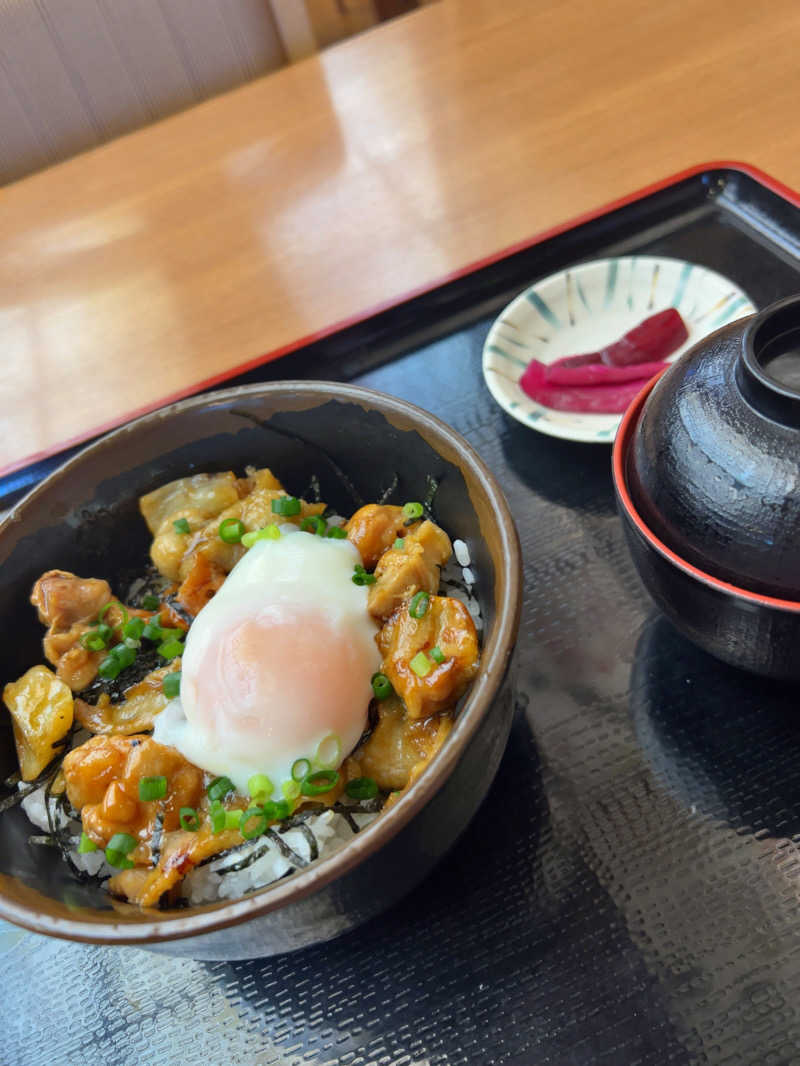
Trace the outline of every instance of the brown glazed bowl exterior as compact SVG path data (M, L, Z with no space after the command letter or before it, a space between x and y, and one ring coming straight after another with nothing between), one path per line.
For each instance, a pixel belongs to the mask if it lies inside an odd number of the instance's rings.
M629 483L630 457L644 408L656 384L651 380L629 407L618 430L613 450L612 469L618 510L631 554L642 581L655 602L677 629L701 648L727 663L758 674L784 680L800 680L800 657L797 652L800 635L800 602L770 596L737 586L704 571L671 548L652 530L638 509Z
M384 910L417 884L457 840L487 793L507 740L513 712L510 664L519 622L522 578L518 536L501 489L472 448L448 426L414 405L367 389L326 382L283 382L227 390L187 400L135 421L95 443L57 470L15 507L0 527L0 681L11 680L42 659L42 630L28 601L31 587L41 571L56 567L120 582L131 577L148 558L148 534L138 512L138 496L167 481L193 472L268 466L298 495L316 474L326 501L346 514L357 505L350 484L365 502L378 498L397 474L399 500L424 496L427 474L440 480L433 510L446 531L469 544L484 625L480 672L461 704L455 727L444 746L408 794L336 854L243 899L177 910L144 912L112 901L102 889L76 883L55 850L26 844L32 827L18 807L0 815L0 916L40 933L101 944L130 944L199 959L226 960L264 956L295 950L342 934ZM17 767L8 715L0 721L0 777L5 778Z

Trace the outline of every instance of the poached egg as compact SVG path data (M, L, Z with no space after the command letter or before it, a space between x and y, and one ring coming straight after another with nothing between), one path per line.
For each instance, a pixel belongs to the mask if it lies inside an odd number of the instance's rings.
M264 773L273 785L272 799L281 799L283 783L292 780L292 768L299 759L307 759L314 767L337 767L358 742L366 726L372 676L379 669L380 655L375 641L376 627L367 610L367 588L352 581L355 566L362 561L357 549L346 539L331 539L284 526L278 540L257 540L231 571L221 588L197 615L188 633L182 660L180 694L155 719L154 739L178 749L190 762L215 775L228 776L240 793L247 794L250 777Z

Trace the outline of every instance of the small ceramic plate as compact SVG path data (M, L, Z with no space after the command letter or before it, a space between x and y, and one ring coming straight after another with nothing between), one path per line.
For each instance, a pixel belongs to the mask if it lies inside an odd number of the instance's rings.
M597 350L615 341L652 314L672 306L679 310L690 333L686 343L668 358L671 362L713 330L757 310L747 294L725 277L702 266L671 258L643 256L594 260L550 276L530 287L510 303L491 327L483 349L483 376L495 400L513 417L532 428L557 437L584 442L612 442L622 417L618 414L580 414L551 410L530 399L517 384L528 362L534 358L549 364L560 357Z

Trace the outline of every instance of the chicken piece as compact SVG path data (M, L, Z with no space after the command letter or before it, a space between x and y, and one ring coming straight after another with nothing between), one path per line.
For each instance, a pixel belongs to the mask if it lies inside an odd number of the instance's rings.
M479 652L475 625L467 609L460 601L447 597L431 596L426 613L419 619L410 616L409 601L404 600L378 633L378 645L383 657L382 671L390 680L397 694L402 698L411 719L424 718L450 708L456 703L477 671ZM422 677L411 668L411 663L420 652L426 653L428 672ZM427 653L436 646L444 657L442 663L436 663Z
M210 561L202 551L198 551L191 554L191 565L176 594L177 600L195 617L222 585L226 576L226 572Z
M201 521L211 518L235 502L243 494L238 480L232 470L215 474L202 473L172 481L141 497L139 501L140 509L151 533L156 537L166 522L182 516L184 511L196 512Z
M364 567L368 570L373 569L384 552L392 546L396 539L406 537L417 525L406 526L402 507L391 505L367 504L355 512L344 527L349 540L353 543L360 553Z
M382 791L399 791L406 788L416 767L424 768L439 749L452 728L452 721L446 714L414 721L408 717L400 699L391 697L378 704L379 721L364 744L353 753L352 759L357 761L361 775L373 778Z
M37 665L28 670L20 679L5 686L2 697L11 715L21 777L23 781L33 781L57 754L59 742L65 738L73 723L73 698L68 686L43 665Z
M220 474L199 474L171 482L140 498L140 509L154 538L151 548L151 559L161 574L169 580L178 582L186 575L181 573L182 561L204 528L223 511L237 503L243 494L250 491L249 482L238 480L231 470ZM175 529L175 522L185 520L189 527L188 533Z
M129 857L139 865L151 862L150 844L157 819L161 819L164 833L179 827L179 812L182 807L196 807L203 796L203 771L191 764L173 748L160 744L147 736L96 735L66 755L63 764L67 795L73 807L80 812L84 831L98 847L106 847L114 834L125 831L140 842ZM161 777L167 778L167 794L158 800L144 801L139 799L139 782L142 777Z
M98 665L106 653L89 651L81 646L80 639L97 621L99 613L112 599L111 588L106 581L98 579L83 579L67 571L51 570L42 575L35 584L31 596L31 601L37 608L40 621L49 626L43 642L45 658L56 667L56 675L74 691L79 691L91 682L96 675ZM112 608L107 613L106 621L113 625L115 621Z
M405 535L402 548L391 547L381 555L374 572L376 582L369 587L368 608L375 619L387 619L403 600L420 590L433 594L439 589L440 569L453 553L449 536L433 522L425 520Z
M246 468L246 477L240 480L240 484L244 486L243 496L251 492L264 489L271 490L282 490L283 487L281 483L274 475L269 468L256 468L251 466Z
M150 549L151 560L160 573L170 581L178 583L186 575L182 571L183 562L197 541L208 521L207 516L195 509L184 508L174 512L164 522L155 536ZM184 521L188 524L188 532L182 532L174 523Z
M142 907L155 906L164 894L173 888L200 862L230 848L242 843L242 837L238 829L225 830L214 835L207 821L202 824L197 832L177 831L164 834L158 864L152 869L135 868L121 871L109 880L108 887L110 892Z
M181 658L176 658L164 666L151 672L138 682L125 690L123 701L112 703L107 693L101 694L96 705L91 705L80 699L74 701L74 716L82 727L95 734L109 734L128 735L152 729L155 717L161 712L168 702L163 692L163 679L167 674L180 670Z
M278 516L272 510L272 500L288 496L284 489L264 488L255 489L247 496L216 516L189 540L184 534L184 541L188 541L178 565L178 576L182 583L177 594L178 600L195 616L222 584L226 576L247 550L239 544L228 544L219 537L219 525L228 518L242 520L247 531L254 531L274 522L288 522L299 525L306 516L321 514L325 508L325 503L311 504L300 500L301 509L298 515L289 517ZM171 536L166 529L162 539L166 540Z
M37 608L40 621L49 626L52 633L62 633L70 630L73 625L80 623L90 623L95 621L100 611L112 598L110 586L106 581L97 579L83 579L69 572L58 570L51 570L42 575L35 584L31 596L31 601Z

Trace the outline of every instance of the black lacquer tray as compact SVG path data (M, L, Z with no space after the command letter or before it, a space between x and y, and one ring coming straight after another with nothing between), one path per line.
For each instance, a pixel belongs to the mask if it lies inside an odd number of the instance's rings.
M492 318L512 296L538 278L582 259L638 252L677 256L712 267L739 283L760 306L800 290L800 209L790 193L748 167L700 168L530 245L244 376L247 381L291 376L354 380L422 404L467 436L499 477L518 523L526 566L525 605L518 652L518 712L510 744L489 798L454 851L418 890L386 915L337 942L278 959L231 964L190 963L137 952L52 941L0 926L0 1061L4 1063L237 1063L362 1066L480 1066L495 1064L788 1064L800 1061L800 692L724 667L686 642L655 612L632 567L614 507L608 448L547 438L509 419L490 397L481 377L481 348ZM50 460L0 482L0 506L48 471Z

